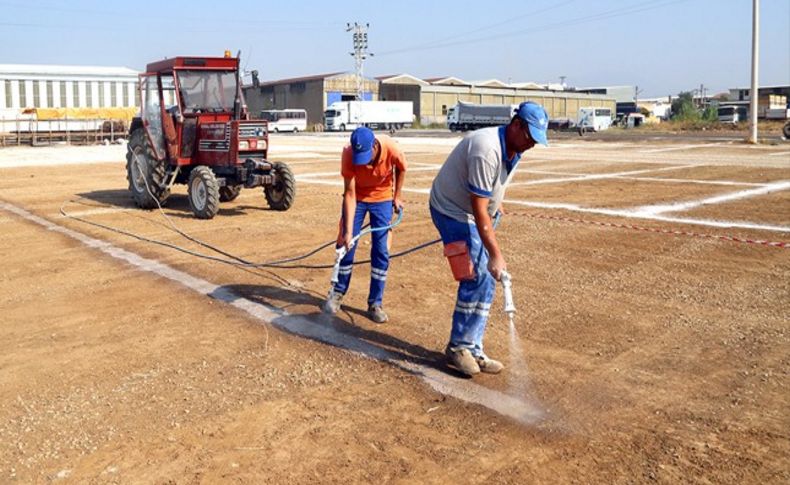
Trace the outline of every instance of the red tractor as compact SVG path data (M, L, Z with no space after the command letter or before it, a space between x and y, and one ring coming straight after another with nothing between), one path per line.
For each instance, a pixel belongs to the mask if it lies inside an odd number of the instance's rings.
M293 203L295 196L295 179L289 167L284 163L267 161L268 137L267 122L260 120L250 120L242 95L239 73L239 57L230 57L227 52L225 57L178 57L148 64L146 73L140 75L141 115L131 123L127 155L127 177L134 202L141 208L152 209L165 202L174 183L187 183L190 208L197 218L210 219L217 214L220 202L231 201L237 197L242 187L262 187L268 205L275 210L288 210Z

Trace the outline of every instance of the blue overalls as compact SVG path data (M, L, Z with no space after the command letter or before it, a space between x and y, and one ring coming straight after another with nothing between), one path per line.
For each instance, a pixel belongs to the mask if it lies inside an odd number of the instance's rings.
M444 244L459 241L465 241L476 273L474 279L459 282L456 303L452 318L452 327L449 345L452 349L464 347L469 349L475 357L483 355L483 338L491 306L495 292L496 281L487 269L489 255L483 244L474 221L464 222L451 218L431 207L430 210L433 222L440 234ZM517 152L511 160L506 159L507 154L505 142L505 126L499 128L499 135L503 159L508 175L514 170L521 157ZM490 197L492 194L470 186L470 193Z

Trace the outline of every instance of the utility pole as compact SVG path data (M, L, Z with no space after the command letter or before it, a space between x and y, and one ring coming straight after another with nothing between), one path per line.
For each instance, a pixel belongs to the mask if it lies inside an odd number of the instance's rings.
M356 99L361 101L363 98L363 72L364 62L368 56L373 56L373 54L367 52L368 44L368 38L367 31L369 24L360 24L354 21L354 24L347 23L346 33L353 31L353 51L349 54L355 58L356 88Z
M750 106L750 143L756 144L758 139L758 100L759 96L758 77L759 51L759 0L753 0L752 38L752 52Z

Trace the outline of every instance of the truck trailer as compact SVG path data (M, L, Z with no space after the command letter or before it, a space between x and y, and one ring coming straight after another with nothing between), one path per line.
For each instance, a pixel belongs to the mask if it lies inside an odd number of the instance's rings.
M324 114L324 127L326 131L343 131L356 129L361 126L365 126L375 129L387 129L394 130L412 126L414 117L413 112L413 103L409 101L341 101L330 104Z
M512 118L518 106L507 104L501 105L493 104L476 104L460 102L449 109L447 115L447 127L452 131L467 131L485 127L496 126L507 124Z

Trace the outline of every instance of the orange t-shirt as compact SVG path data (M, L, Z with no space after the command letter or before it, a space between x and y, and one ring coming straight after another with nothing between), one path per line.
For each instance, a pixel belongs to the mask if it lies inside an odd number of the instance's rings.
M393 199L394 188L393 183L393 168L397 168L399 173L405 172L407 167L405 156L394 140L385 135L377 135L376 139L380 143L381 151L378 162L374 165L354 165L352 161L352 149L349 144L343 149L341 161L341 174L345 179L354 178L356 199L362 202L381 202Z

